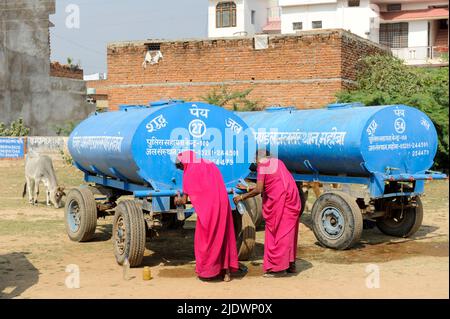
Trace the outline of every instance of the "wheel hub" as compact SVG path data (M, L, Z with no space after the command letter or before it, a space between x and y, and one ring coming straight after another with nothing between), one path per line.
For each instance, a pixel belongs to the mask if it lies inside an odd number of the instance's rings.
M328 238L333 239L339 238L342 234L344 229L344 218L341 212L337 208L333 207L327 207L321 211L321 217L321 227L324 233Z
M81 221L80 207L77 201L74 200L69 203L69 207L68 222L70 230L70 231L74 233L78 231L80 227Z
M123 218L124 217L120 216L117 221L116 241L116 245L120 254L123 255L125 251L126 235L126 230Z

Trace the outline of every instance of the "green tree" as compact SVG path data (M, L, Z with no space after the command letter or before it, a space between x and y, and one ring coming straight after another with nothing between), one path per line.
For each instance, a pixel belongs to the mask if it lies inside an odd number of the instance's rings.
M357 65L357 81L355 88L338 92L337 97L339 102L361 102L368 106L378 105L403 104L415 107L426 113L434 123L438 134L439 142L438 152L435 161L435 169L448 169L449 143L449 93L448 86L449 82L448 67L432 68L423 68L407 66L399 59L391 56L381 55L365 57Z
M56 135L61 136L69 136L74 129L79 123L79 121L66 121L63 126L59 125L54 125L53 127L54 132L55 130Z
M0 122L0 136L12 136L16 137L23 136L27 136L30 132L30 128L26 127L22 118L20 118L11 123L9 128L2 122Z
M223 86L219 89L214 89L205 96L199 97L206 102L211 104L224 107L225 106L231 106L234 111L254 111L259 109L259 101L250 100L248 97L252 90L253 89L249 89L242 91L231 91L227 86Z

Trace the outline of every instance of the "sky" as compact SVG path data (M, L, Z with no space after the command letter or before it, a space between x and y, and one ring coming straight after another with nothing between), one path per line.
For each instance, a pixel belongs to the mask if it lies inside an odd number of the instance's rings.
M208 0L60 0L56 0L56 13L50 16L50 20L56 26L50 29L51 49L51 60L66 64L69 57L76 63L80 63L85 75L100 72L107 72L106 57L107 44L111 42L122 41L154 39L167 39L200 38L207 36Z

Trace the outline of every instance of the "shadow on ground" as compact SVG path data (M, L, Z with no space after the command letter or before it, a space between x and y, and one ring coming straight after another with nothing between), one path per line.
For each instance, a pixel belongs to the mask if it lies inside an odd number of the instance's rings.
M110 240L112 237L112 231L113 225L111 224L102 224L104 225L99 225L97 226L95 235L91 242L104 242Z
M300 234L298 253L300 257L313 261L319 261L337 264L384 262L418 256L449 257L449 245L447 240L441 242L429 241L432 238L447 237L438 233L439 227L427 225L422 225L418 232L409 238L399 238L386 235L381 232L376 226L370 229L364 229L362 235L360 242L350 249L342 251L330 249L322 246L317 241L312 245L305 244L302 240L302 234ZM312 221L310 213L305 213L301 218L301 223L312 231Z
M26 256L30 253L23 252L15 253L17 252L5 255L0 255L0 298L5 299L11 299L19 296L29 288L38 283L39 276L39 272L29 260Z

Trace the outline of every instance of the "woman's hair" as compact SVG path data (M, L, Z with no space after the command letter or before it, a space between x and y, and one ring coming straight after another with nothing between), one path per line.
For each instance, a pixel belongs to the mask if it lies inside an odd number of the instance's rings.
M178 159L180 158L176 158L175 165L177 169L183 170L184 168L183 163Z
M261 148L256 151L256 157L266 157L270 156L270 150L266 148Z

